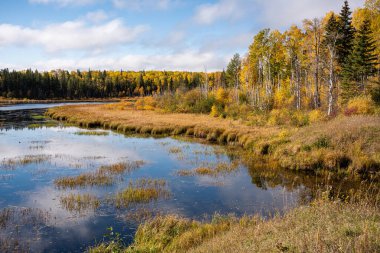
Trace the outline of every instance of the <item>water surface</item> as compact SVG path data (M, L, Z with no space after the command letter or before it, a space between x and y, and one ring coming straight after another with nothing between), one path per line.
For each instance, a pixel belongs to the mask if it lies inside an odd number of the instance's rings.
M213 164L234 162L234 156L222 147L169 138L147 138L126 136L108 131L108 135L97 136L91 135L77 135L78 131L88 131L43 118L44 108L57 105L15 105L6 110L0 107L0 209L3 210L0 219L0 251L4 252L11 251L16 248L34 252L81 252L91 245L103 240L109 226L122 235L126 243L131 242L136 228L141 221L134 214L142 213L152 215L173 213L185 217L201 220L208 219L216 213L221 214L249 215L258 214L266 216L296 205L300 199L306 196L309 188L295 178L276 173L274 177L269 178L267 174L251 170L241 163L235 172L219 176L180 176L177 172L184 169L192 169ZM135 171L121 176L114 185L103 187L98 186L61 190L54 185L54 179L66 176L74 176L97 170L100 166L133 161L145 161L144 165ZM126 208L117 208L107 200L114 194L124 189L130 182L141 178L158 179L165 179L171 196L143 204L135 204ZM71 193L87 193L97 196L101 201L99 208L78 212L66 209L60 202L60 198ZM9 164L9 161L18 161L26 157L41 157L41 161L22 164Z

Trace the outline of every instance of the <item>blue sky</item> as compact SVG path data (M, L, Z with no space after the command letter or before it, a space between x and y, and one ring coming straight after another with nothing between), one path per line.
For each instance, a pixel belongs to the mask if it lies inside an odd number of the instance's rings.
M301 24L304 18L322 17L327 11L339 11L344 0L173 0L0 0L0 68L21 69L29 68L43 70L48 70L61 68L72 70L78 69L171 70L210 71L223 69L235 52L244 55L255 33L264 28L284 30L293 24ZM364 0L350 0L350 4L353 9L363 5Z

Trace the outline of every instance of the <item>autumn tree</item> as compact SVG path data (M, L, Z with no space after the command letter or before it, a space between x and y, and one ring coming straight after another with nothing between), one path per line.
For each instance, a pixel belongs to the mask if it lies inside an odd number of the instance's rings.
M335 71L336 49L336 45L339 38L339 24L334 14L332 14L329 19L325 28L324 43L328 51L328 69L329 74L328 81L329 79L328 92L328 115L331 116L333 112L333 107L335 103L334 97L335 81L336 80L335 75Z

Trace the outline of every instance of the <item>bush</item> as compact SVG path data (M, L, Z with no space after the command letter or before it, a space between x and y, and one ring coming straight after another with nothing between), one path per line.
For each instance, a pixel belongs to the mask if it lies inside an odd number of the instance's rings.
M214 117L218 117L220 114L218 107L215 105L213 105L211 109L210 116Z
M376 106L374 102L370 97L366 96L359 96L361 97L356 97L348 101L347 106L345 110L345 115L350 116L350 115L363 114L374 114L376 110Z
M291 114L291 121L292 125L297 126L299 127L308 125L309 123L309 118L307 114L300 111L297 111Z
M377 106L380 106L380 86L378 83L377 87L374 88L371 93L372 100L374 101Z
M136 105L136 109L141 110L154 110L157 104L157 103L156 99L150 96L148 97L139 98L136 102L135 107Z
M288 123L290 119L290 111L286 109L273 109L269 114L268 125L283 125Z
M190 112L197 113L207 113L207 114L211 112L211 109L215 102L215 97L211 95L210 94L207 98L203 97L199 100L196 103L193 108L192 107Z
M309 121L310 123L314 123L319 122L325 119L325 115L322 111L318 110L313 110L310 112L309 113L308 118L309 116Z
M224 105L228 103L229 94L228 91L222 88L219 88L216 93L216 101L221 104Z
M236 103L232 104L231 104L225 107L225 112L226 116L235 119L239 119L239 118L243 119L247 119L250 114L252 114L253 110L253 108L248 105L244 104L240 105Z

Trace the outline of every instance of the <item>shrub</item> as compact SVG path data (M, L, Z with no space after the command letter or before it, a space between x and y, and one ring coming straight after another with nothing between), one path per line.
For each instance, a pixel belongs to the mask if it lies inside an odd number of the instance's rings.
M193 108L192 108L190 112L197 113L210 113L211 111L211 109L215 102L215 97L211 95L210 95L205 98L206 97L204 97L197 101Z
M155 110L153 109L157 106L157 102L156 99L150 96L148 97L139 98L136 102L135 107L136 105L136 109L141 110Z
M300 127L303 126L308 125L309 121L309 118L307 114L300 111L297 111L291 114L291 121L292 125Z
M246 104L244 104L240 105L235 103L227 106L226 105L225 112L227 117L232 117L230 118L237 119L241 118L243 119L247 119L250 114L252 114L253 110L253 108Z
M290 119L290 111L286 109L273 109L269 114L269 118L267 123L270 125L282 125L287 123Z
M221 104L225 105L228 101L229 95L228 91L222 88L219 88L216 93L216 101Z
M314 123L324 120L325 116L323 112L319 110L312 110L309 114L308 116L309 120L310 123Z
M210 116L214 117L218 117L220 114L220 110L218 106L214 105L213 105L211 109Z
M359 114L374 114L376 109L375 103L374 102L370 97L366 96L359 96L361 97L356 97L348 101L347 106L345 110L345 115L350 116L350 115Z

